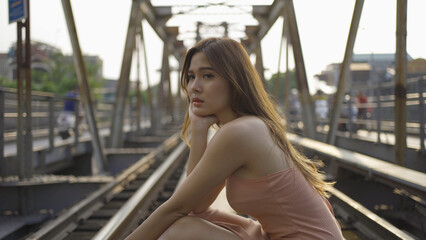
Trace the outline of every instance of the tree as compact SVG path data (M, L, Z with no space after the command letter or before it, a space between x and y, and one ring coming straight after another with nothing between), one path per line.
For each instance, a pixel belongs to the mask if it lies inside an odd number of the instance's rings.
M11 88L17 88L17 82L15 81L9 80L8 78L1 76L0 77L0 87Z
M75 88L78 84L77 77L75 71L74 64L71 57L64 56L61 52L55 52L49 55L50 70L46 71L38 69L32 69L32 89L38 91L51 92L59 95L63 95L70 90ZM85 61L85 66L90 88L92 89L99 88L103 85L103 79L97 79L97 73L100 67L98 64L89 61ZM94 99L100 99L100 94L94 94Z
M282 101L284 99L284 95L285 89L284 90L285 85L284 84L286 77L286 73L280 73L280 76L278 80L279 81L278 88L278 96L274 96L278 101ZM275 89L274 91L275 85L276 80L277 82L277 74L273 74L269 80L268 80L266 85L268 92L272 95L274 95ZM295 71L293 70L289 72L290 82L290 89L295 88L297 88L295 75Z

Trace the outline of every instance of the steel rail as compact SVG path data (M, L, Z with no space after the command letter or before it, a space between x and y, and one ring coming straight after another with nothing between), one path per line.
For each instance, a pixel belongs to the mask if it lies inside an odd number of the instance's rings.
M362 234L366 235L369 239L386 240L400 239L407 240L412 240L416 239L402 231L384 219L369 210L343 193L333 187L330 187L326 190L331 193L330 201L333 206L335 210L335 214L343 218L347 221L354 227L359 230Z
M165 161L149 178L137 191L125 204L92 239L94 240L98 240L117 239L118 237L123 235L128 228L130 223L139 213L139 209L141 205L145 203L148 196L157 186L160 181L166 174L171 168L176 161L187 151L187 146L183 141L168 157Z
M294 134L288 133L288 138L292 143L301 147L332 159L336 159L337 163L356 172L360 172L369 178L374 179L387 185L393 187L402 188L426 200L426 174L421 172L406 168L365 155L340 148L321 142L311 139L301 137Z
M47 223L36 232L30 235L27 239L60 239L66 236L68 232L73 230L77 226L77 222L81 219L83 219L102 205L104 201L108 200L116 193L122 190L127 183L136 178L136 175L146 169L161 153L166 152L176 146L179 141L179 133L175 133L175 134L162 143L159 147L152 152L142 158L137 162L118 176L115 180L109 183L97 191L92 193L85 199L75 205L52 221Z

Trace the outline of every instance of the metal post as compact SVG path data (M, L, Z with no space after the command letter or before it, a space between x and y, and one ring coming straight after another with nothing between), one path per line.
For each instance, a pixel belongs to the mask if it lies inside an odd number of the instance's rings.
M133 0L132 3L130 16L124 51L123 56L122 62L122 66L119 79L118 81L113 112L111 128L110 133L109 143L109 147L113 148L117 148L123 146L123 129L125 112L127 105L129 86L129 79L131 67L133 50L135 45L134 42L135 40L136 28L141 20L140 1Z
M85 114L88 124L92 139L92 145L94 154L94 158L92 158L92 173L97 174L101 173L107 169L107 163L106 158L103 151L103 147L101 141L99 137L97 125L95 116L94 111L92 96L86 73L84 62L80 47L73 16L70 0L62 0L62 3L65 15L73 51L74 64L76 69L77 80L78 80L81 99L85 110Z
M315 137L315 120L312 100L310 96L308 83L306 73L299 34L297 24L294 8L293 1L288 1L285 9L286 19L284 20L288 20L289 26L289 31L291 39L293 50L293 54L296 67L296 73L298 84L297 84L299 91L299 96L302 109L302 118L304 125L303 131L306 137L313 138Z
M17 108L18 106L17 112L18 116L17 123L18 127L17 128L17 154L19 165L19 178L22 179L26 178L25 173L25 156L24 149L25 151L24 144L25 146L24 137L24 129L23 125L24 119L24 106L23 87L23 83L22 60L22 32L23 24L20 20L17 24L17 42L16 61L17 69L16 67L17 75L17 82L18 80L17 87L18 87L17 94Z
M183 92L181 88L180 79L181 71L183 63L183 59L182 58L178 60L178 65L177 76L178 81L177 82L177 101L178 107L177 107L179 115L178 115L180 119L181 117L181 113L186 110L186 99L184 98L182 98L182 92Z
M173 122L175 118L174 114L174 110L175 106L173 96L171 82L171 80L169 76L168 81L168 111L170 116L170 120ZM168 75L170 76L170 74Z
M81 120L80 113L80 101L77 99L73 99L75 107L74 112L75 119L74 132L74 146L78 146L79 142L79 132L80 118Z
M199 42L201 40L200 29L202 25L202 24L201 22L197 22L196 29L196 42Z
M0 159L4 159L4 142L5 144L4 137L4 117L5 109L5 93L0 88Z
M289 61L289 48L290 40L288 32L288 22L285 18L284 20L285 30L284 32L286 40L286 70L284 84L284 107L286 112L289 113L290 109L290 97L291 87L290 80Z
M257 42L255 51L256 57L255 67L264 85L265 87L266 85L264 74L263 56L262 55L261 40L257 36L255 40Z
M29 178L33 176L34 169L33 168L32 132L32 108L31 104L32 100L31 74L31 49L30 26L30 7L29 0L26 0L27 8L27 17L24 23L25 31L25 92L25 110L26 114L25 123L25 145L24 150L26 166L25 169L25 175Z
M48 128L49 134L49 151L52 151L54 148L54 124L55 126L54 118L54 98L55 97L52 96L48 97L49 115L48 121L49 125L49 130Z
M177 85L177 97L179 100L179 104L182 96L182 91L180 82L180 78L182 66L182 60L178 60L179 64L177 71L176 70L177 76L177 80L178 78Z
M364 0L357 0L355 4L352 20L346 46L345 54L342 65L340 70L337 91L334 96L334 102L329 126L330 128L327 138L327 143L334 145L336 137L339 116L340 116L344 95L346 90L353 53L353 50L358 29L360 19L364 2Z
M140 69L140 51L139 47L140 43L139 41L135 40L135 47L137 62L137 71L136 90L136 121L135 119L136 125L136 132L141 132L141 111L142 103L141 88ZM139 30L140 32L140 28L137 28L137 32Z
M157 97L155 113L157 125L156 126L155 131L157 131L162 128L162 120L164 116L165 109L167 108L167 105L165 96L164 91L166 86L165 85L167 81L166 79L167 77L166 71L168 60L168 50L166 42L164 42L163 49L162 64L160 81L158 86L157 93Z
M404 158L406 146L406 80L407 58L406 46L407 24L407 0L397 0L397 5L396 50L396 56L395 62L396 70L395 93L395 155L396 163L402 166L404 165Z
M280 79L281 71L280 72L281 60L282 48L285 35L285 28L284 19L283 17L283 22L281 39L280 43L279 52L278 63L276 79L274 83L274 87L273 91L275 98L276 96L277 102L279 99L279 92L280 86L279 88L280 83Z
M423 88L423 83L426 78L419 77L418 79L419 97L419 114L420 116L419 121L420 127L419 131L420 143L420 150L421 154L425 155L426 151L425 150L425 142L424 144L425 138L425 126L424 128L425 122L425 112L424 107Z
M377 135L377 143L380 144L381 144L381 83L380 79L378 79L377 94L377 107L376 111L377 111L376 117L377 125L377 131L376 129Z
M353 137L352 133L353 129L353 124L352 119L353 115L352 110L352 96L351 92L349 92L348 107L348 126L347 130L349 131L349 138L352 139Z
M140 38L141 36L141 42L143 49L144 59L145 71L147 84L147 88L148 102L150 110L150 128L152 132L155 128L156 130L156 125L157 123L155 119L155 111L153 106L153 102L151 89L149 75L148 63L147 56L146 47L144 38L143 25L144 24L140 23L141 33Z
M167 112L167 115L170 116L172 121L173 121L173 111L174 107L173 102L173 97L171 89L170 71L169 56L169 51L165 42L164 47L165 45L166 56L164 56L163 69L164 67L164 76L165 84L166 84L165 88L167 88L167 104L166 108Z

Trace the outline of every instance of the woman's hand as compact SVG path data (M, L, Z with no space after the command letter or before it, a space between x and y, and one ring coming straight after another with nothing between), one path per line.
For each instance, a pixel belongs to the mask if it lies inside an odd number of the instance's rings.
M215 115L203 116L196 115L193 111L192 106L189 106L188 112L191 126L190 125L191 133L191 145L187 168L187 177L191 173L202 157L204 153L207 146L207 142L208 130L210 126L219 121Z
M209 128L209 127L218 122L218 118L215 115L203 116L196 115L192 110L192 106L190 106L188 110L189 112L189 116L191 123L191 129L192 131L203 130L207 131Z

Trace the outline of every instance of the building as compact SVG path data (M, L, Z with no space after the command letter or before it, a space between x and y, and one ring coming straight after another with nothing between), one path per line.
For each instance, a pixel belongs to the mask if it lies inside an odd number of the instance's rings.
M51 60L56 56L62 56L62 53L60 49L48 44L36 41L31 41L31 69L46 72L50 72L55 66L58 62ZM16 73L16 42L9 49L8 54L0 54L0 76L4 76L11 80L15 79L17 78ZM97 67L95 77L99 81L103 79L103 61L97 56L84 56L84 61L91 64ZM73 56L64 56L63 62L73 62Z
M48 44L36 41L31 41L31 67L33 70L37 70L45 72L49 72L56 63L50 60L53 54L61 54L61 50ZM8 56L8 78L12 80L17 78L16 71L17 67L16 62L16 55L17 47L15 42L9 49Z
M426 76L426 59L418 58L419 59L415 59L407 63L407 73L408 77L413 78L411 77Z
M395 54L354 54L350 65L349 86L352 91L358 91L362 89L366 89L376 85L379 82L392 82L394 79L395 69L394 71L395 61ZM325 70L315 76L318 80L323 81L330 86L337 86L337 84L340 72L341 63L334 63L327 66ZM412 57L407 54L407 62L408 60L407 68L410 69ZM417 63L413 63L412 68L418 69L423 62L419 61Z

